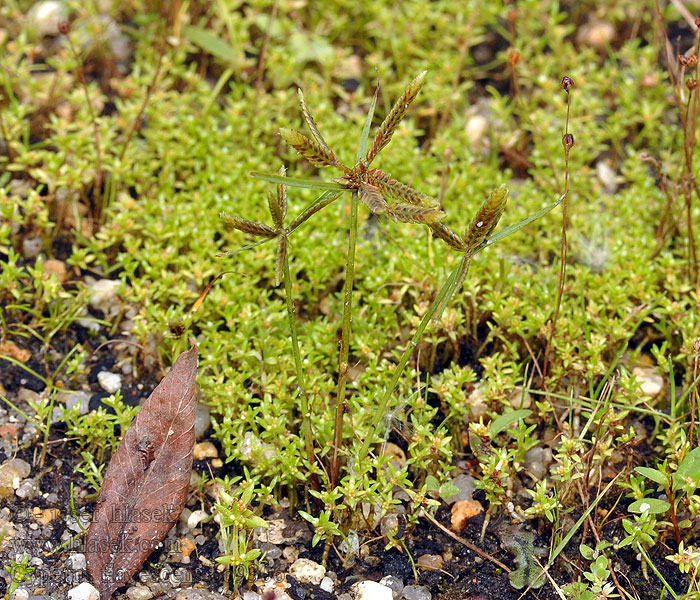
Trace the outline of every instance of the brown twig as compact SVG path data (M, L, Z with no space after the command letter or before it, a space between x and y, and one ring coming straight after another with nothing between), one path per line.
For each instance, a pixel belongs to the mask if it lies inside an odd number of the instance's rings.
M421 515L427 519L447 535L456 541L460 543L480 556L496 565L508 573L510 573L511 569L495 558L460 536L451 531L423 509L421 509Z
M265 60L271 36L272 25L276 17L278 8L279 0L274 0L270 16L263 43L261 49L257 69L257 74L255 84L256 92L260 90L264 71Z

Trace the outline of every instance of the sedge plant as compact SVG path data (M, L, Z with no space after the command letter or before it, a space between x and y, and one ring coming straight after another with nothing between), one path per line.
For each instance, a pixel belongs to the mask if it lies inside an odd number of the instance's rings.
M298 392L301 427L312 489L309 494L317 498L322 508L319 518L303 512L307 520L318 526L313 542L325 540L324 562L333 537L347 534L353 511L364 503L377 501L376 489L387 487L380 503L382 515L392 507L391 490L397 485L409 490L412 486L405 468L399 473L386 469L386 461L367 466L372 446L382 440L385 419L405 369L427 329L436 324L452 296L461 288L475 254L547 213L563 200L563 196L536 213L494 235L494 230L504 211L509 191L504 184L496 188L482 205L462 235L440 222L446 215L435 199L395 179L388 172L370 166L380 152L386 147L423 85L426 75L425 71L413 79L380 125L372 141L368 144L379 88L375 91L363 129L354 164L349 166L340 161L323 137L306 104L303 93L299 91L301 110L312 137L287 128L280 129L282 139L315 167L337 169L341 176L329 181L322 181L287 177L283 167L278 174L252 172L252 176L277 185L277 193L268 196L273 227L222 212L221 217L234 228L259 239L244 249L275 240L278 246L275 274L276 284L283 283ZM353 285L355 273L360 203L378 218L426 226L451 249L461 254L461 259L436 294L398 359L383 390L373 394L379 399L368 423L362 423L362 434L356 440L344 437L344 425L348 424L347 384L353 313ZM342 297L343 301L340 348L338 358L333 439L329 452L316 438L312 429L309 393L306 389L292 290L289 256L290 238L311 218L341 197L344 193L350 194L349 231ZM287 207L287 191L289 187L323 190L323 194L285 226ZM434 455L442 456L450 450L446 439L436 436ZM382 486L377 480L388 471L389 486ZM314 477L322 474L326 484L320 489ZM426 494L420 491L409 496L424 500ZM359 423L351 422L357 433ZM450 465L444 462L445 471Z

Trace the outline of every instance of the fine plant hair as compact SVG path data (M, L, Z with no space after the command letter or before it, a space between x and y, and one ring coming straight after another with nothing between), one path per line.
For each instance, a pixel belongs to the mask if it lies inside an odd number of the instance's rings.
M260 239L246 248L277 239L276 280L283 282L298 386L303 431L311 483L314 488L314 475L325 473L326 491L313 490L311 494L322 500L334 520L338 518L334 511L340 496L341 452L348 457L346 468L351 475L354 466L365 464L373 444L382 439L383 417L389 410L396 389L407 365L430 323L437 320L452 296L461 288L475 254L547 213L563 200L563 196L536 213L494 235L494 231L505 209L509 192L504 185L497 187L484 202L461 235L440 222L446 216L435 199L395 179L381 169L369 168L371 163L390 142L394 132L423 85L426 75L424 71L411 82L379 127L368 150L367 145L379 88L374 94L363 130L354 165L350 167L340 161L336 152L327 144L307 106L303 94L299 91L301 111L312 137L284 127L279 131L284 141L315 166L337 168L343 175L330 182L290 178L282 168L278 174L252 173L254 177L277 185L277 195L269 195L268 203L274 227L223 213L221 217L235 229ZM369 433L363 437L359 449L353 451L351 439L343 439L343 427L346 422L346 390L353 304L352 299L358 226L358 209L361 202L372 214L400 222L426 226L450 248L461 254L461 260L437 292L391 373L391 379L377 395L378 401L369 425ZM315 444L309 412L309 401L301 359L290 275L289 240L292 234L308 220L340 197L343 192L350 192L350 213L347 255L344 275L343 304L332 449L329 464L321 464L316 454L323 451ZM287 204L287 190L290 186L324 190L323 194L291 221L290 225L284 226ZM324 510L324 519L302 514L315 525L317 539L325 539L324 563L331 539L341 531L327 522L328 516Z

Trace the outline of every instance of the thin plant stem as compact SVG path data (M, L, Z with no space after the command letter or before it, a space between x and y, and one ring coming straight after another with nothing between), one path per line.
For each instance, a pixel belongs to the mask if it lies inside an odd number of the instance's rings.
M546 377L548 373L550 351L553 341L560 312L563 295L566 270L568 248L567 243L568 205L569 165L569 155L570 147L565 141L564 145L565 151L565 173L564 190L562 206L562 223L560 253L560 266L558 282L557 298L553 317L544 355L543 376ZM568 139L569 133L568 129L570 114L570 93L567 89L567 112L566 116L564 140Z
M637 543L636 548L643 557L649 566L656 575L660 580L667 591L672 595L675 600L679 600L679 598L671 586L667 582L662 575L658 570L644 549L641 544Z
M96 151L96 180L95 184L96 196L96 205L101 212L101 189L103 176L102 165L102 158L101 139L99 126L90 97L88 88L83 69L81 59L73 42L70 35L66 35L70 49L76 61L76 71L85 95L88 112L93 126L95 147Z
M285 256L284 263L284 285L289 327L290 329L292 345L292 351L294 358L296 372L297 382L300 392L300 405L302 416L302 428L307 458L310 465L314 464L315 458L309 405L304 373L303 370L296 323L294 302L292 296L292 285L290 273L288 256Z
M372 421L370 425L370 431L363 443L357 456L358 462L363 462L369 451L370 446L377 435L382 425L382 421L397 385L407 364L430 322L440 306L446 303L456 288L456 282L463 271L465 276L471 259L469 254L465 252L460 263L452 272L427 310L394 369L391 381L386 388L385 392L377 407Z
M351 195L351 204L350 227L345 275L342 330L338 364L338 390L336 400L333 453L330 474L330 489L334 488L338 480L340 467L339 462L339 450L342 440L343 418L345 407L347 377L352 311L352 295L354 279L355 259L357 236L358 207L359 201L357 192Z
M136 117L132 123L119 155L119 162L123 161L127 149L137 128L142 121L145 110L151 97L159 76L162 64L163 56L165 52L162 46L158 54L158 58L155 70L151 81L147 89L145 97L141 105Z

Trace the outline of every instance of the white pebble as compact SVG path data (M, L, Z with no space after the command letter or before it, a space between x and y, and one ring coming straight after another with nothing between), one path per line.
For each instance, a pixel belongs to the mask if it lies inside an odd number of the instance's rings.
M122 283L116 280L102 279L95 282L90 288L90 298L89 303L91 307L108 312L108 308L114 303Z
M100 596L98 590L90 584L86 582L84 582L68 591L68 596L69 600L99 600Z
M18 589L14 591L11 597L11 600L28 600L29 596L29 592L26 589L22 588L18 588Z
M310 583L314 585L319 585L325 574L326 570L323 566L309 559L299 558L292 565L289 570L289 574L299 581L301 583Z
M431 600L432 597L430 592L426 586L416 585L409 585L404 588L402 596L404 600Z
M331 578L326 576L321 581L319 587L323 590L329 593L332 593L334 588L334 584L332 579Z
M98 373L97 378L99 384L105 392L112 394L116 393L122 386L122 379L121 375L107 371L102 371Z
M351 586L351 593L353 596L354 600L393 600L392 590L390 588L373 581L366 580L368 581L357 582Z
M127 590L126 594L129 600L149 600L154 597L154 593L146 586L141 584L137 584L132 586Z
M87 566L86 565L86 558L84 554L80 553L76 553L69 556L67 560L68 567L73 570L85 570Z
M30 27L41 36L46 35L56 35L59 33L58 28L59 23L68 19L68 12L66 6L61 2L50 0L34 4L27 16Z

